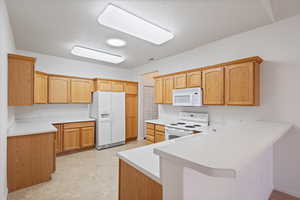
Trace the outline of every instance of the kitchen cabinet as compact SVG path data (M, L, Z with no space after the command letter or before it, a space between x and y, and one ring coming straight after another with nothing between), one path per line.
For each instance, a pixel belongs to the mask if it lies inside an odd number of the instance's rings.
M49 76L49 98L48 100L50 104L64 104L69 103L70 91L70 79L68 78L57 76Z
M91 103L91 93L92 93L91 89L91 85L90 80L84 79L71 79L71 98L70 96L71 103L76 103L87 104Z
M162 200L163 198L163 189L161 184L153 180L141 172L136 169L125 162L121 160L119 162L119 200Z
M56 154L58 154L62 152L63 150L63 143L62 145L63 138L62 140L63 134L63 129L61 124L52 124L56 127L57 131L55 136L56 148L55 147L56 151Z
M80 129L76 128L71 128L73 129L64 129L63 134L63 151L68 151L80 149Z
M174 88L174 77L172 76L168 76L163 78L163 103L166 104L172 104L172 96L173 98L172 92Z
M51 175L55 170L56 161L55 150L55 132L52 133L48 133L34 134L22 136L15 136L7 138L7 181L8 191L10 192L44 182L51 180Z
M160 142L165 140L165 126L157 124L147 123L146 124L146 131L147 129L146 136L146 142L150 144Z
M174 88L177 89L181 89L186 88L187 84L186 85L187 79L187 74L185 73L179 73L181 74L174 75Z
M48 102L48 75L44 73L40 72L35 72L34 83L34 104L47 104Z
M92 147L95 145L95 128L93 127L84 127L82 128L81 129L81 148Z
M62 142L63 140L62 148L62 152L63 154L86 149L95 146L95 122L93 121L88 121L86 122L76 122L66 123L61 125L63 129L62 134Z
M110 80L103 80L99 79L96 81L97 91L105 91L109 92L112 91L112 81Z
M8 105L11 106L22 106L33 105L34 103L34 67L36 59L31 57L27 57L13 54L9 54L8 57Z
M259 105L259 65L252 62L247 62L249 63L244 63L227 66L225 68L225 95L226 105Z
M165 135L163 134L158 134L161 132L156 132L155 137L154 141L155 139L155 143L165 141Z
M114 92L124 92L124 83L120 81L112 81L111 91L112 90Z
M161 78L156 78L155 81L155 103L158 104L162 104L163 102L163 79Z
M125 104L126 122L126 140L133 140L137 138L137 121L138 113L137 104L138 98L137 100L137 95L126 94L125 100Z
M125 90L126 94L130 94L135 95L138 93L138 85L139 84L135 83L126 82L125 85Z
M203 104L206 105L224 105L224 68L213 68L215 69L210 69L202 71L202 77L203 95Z
M201 71L191 71L193 72L188 72L187 75L187 88L201 87L202 78L201 75Z

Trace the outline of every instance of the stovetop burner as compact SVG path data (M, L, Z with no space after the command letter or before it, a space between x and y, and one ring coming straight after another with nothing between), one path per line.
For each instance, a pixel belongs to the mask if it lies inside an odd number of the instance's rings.
M179 125L174 123L172 124L169 125L175 126Z
M201 127L201 125L196 124L193 126L197 127Z
M191 125L187 125L184 127L189 128L195 128L195 126Z
M176 123L179 125L185 125L187 123L181 122Z

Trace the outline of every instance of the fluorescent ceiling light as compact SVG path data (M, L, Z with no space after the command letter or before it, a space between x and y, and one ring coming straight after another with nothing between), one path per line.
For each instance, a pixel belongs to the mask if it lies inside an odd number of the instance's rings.
M125 58L119 55L112 54L107 52L103 50L100 50L88 48L80 46L74 46L71 51L72 54L77 56L89 58L91 59L103 61L111 63L118 64L124 61L125 59Z
M126 41L116 38L112 38L110 39L109 39L105 42L109 45L115 47L122 47L126 45Z
M108 5L98 18L99 24L109 27L136 37L158 45L162 44L172 39L174 36L172 33L164 29L133 14L116 6L112 4L108 4Z

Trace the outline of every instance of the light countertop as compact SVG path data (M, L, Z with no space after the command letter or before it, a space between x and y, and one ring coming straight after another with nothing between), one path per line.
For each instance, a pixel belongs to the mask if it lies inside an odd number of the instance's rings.
M60 123L76 122L87 121L95 121L95 119L84 117L80 118L68 117L70 118L64 117L66 118L60 118L50 119L42 118L38 119L34 118L32 119L16 120L9 129L8 132L8 137L17 136L29 135L34 134L47 133L51 132L55 132L58 130L51 124Z
M238 123L234 125L222 126L217 127L217 131L206 134L196 134L159 143L149 145L117 153L118 157L134 167L157 182L160 182L159 156L176 162L185 167L191 168L209 176L222 177L234 177L248 164L271 146L293 126L288 123L264 122L248 122Z
M174 121L170 121L161 119L154 119L152 120L145 120L145 123L150 123L162 125L166 125L169 124L174 123Z

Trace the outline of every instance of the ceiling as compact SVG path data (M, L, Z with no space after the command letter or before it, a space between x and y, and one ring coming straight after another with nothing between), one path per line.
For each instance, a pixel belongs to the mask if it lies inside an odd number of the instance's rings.
M272 23L279 20L296 15L300 13L300 0L122 0L116 1L110 0L6 0L17 49L37 52L57 56L97 63L116 67L127 68L132 68L150 62L150 58L158 59L179 53L216 40ZM173 32L175 35L174 39L162 45L158 46L117 31L102 26L97 23L97 18L108 3L112 3ZM126 57L126 61L117 65L81 58L70 54L70 50L75 45L81 45L93 48L105 49L113 53L119 54ZM122 48L113 48L106 45L105 41L110 38L120 38L127 41L127 46Z

